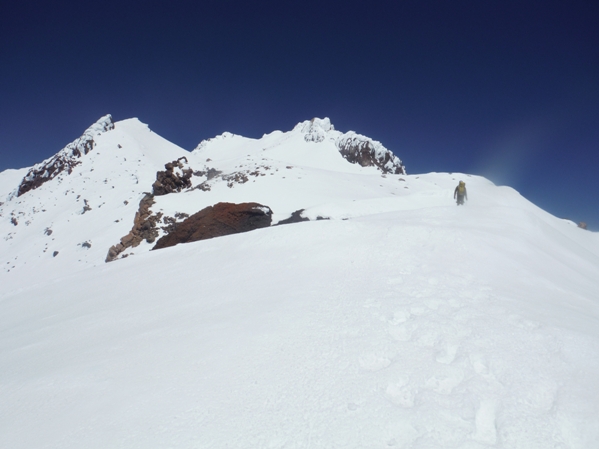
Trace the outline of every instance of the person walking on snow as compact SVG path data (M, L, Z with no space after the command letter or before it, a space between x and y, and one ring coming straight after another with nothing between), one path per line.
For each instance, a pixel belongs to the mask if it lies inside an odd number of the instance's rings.
M459 181L459 185L455 188L454 193L454 199L457 199L457 205L464 205L464 199L468 200L465 184L463 181Z

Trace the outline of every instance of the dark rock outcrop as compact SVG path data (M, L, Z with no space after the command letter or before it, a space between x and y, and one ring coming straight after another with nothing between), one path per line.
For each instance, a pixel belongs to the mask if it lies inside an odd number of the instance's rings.
M166 171L158 171L156 180L152 186L154 195L164 195L176 192L180 192L184 189L191 187L191 178L193 174L193 170L190 168L184 168L183 160L187 164L188 162L185 156L178 159L178 160L165 164Z
M154 203L153 195L147 193L140 202L139 208L135 215L133 228L128 234L120 239L120 243L111 247L107 253L106 262L114 261L126 248L138 246L144 239L149 243L153 243L159 235L157 224L160 221L162 214L153 215L150 208Z
M189 217L177 225L174 231L159 239L153 249L158 249L173 246L178 244L202 240L222 236L249 231L270 226L272 219L272 212L270 208L256 203L244 203L240 204L226 203L218 203L204 209Z
M69 174L72 172L73 168L81 163L81 156L88 154L95 146L94 137L115 128L111 115L106 115L86 130L82 136L68 145L52 157L39 164L31 168L20 184L17 191L17 196L21 196L29 191L37 188L46 182L51 180L65 171Z
M275 225L289 224L310 221L308 217L303 217L302 214L303 213L305 209L301 209L292 213L292 215L288 218L280 221Z
M355 163L364 167L371 166L376 166L385 174L406 174L405 168L400 159L378 142L352 132L343 135L337 142L337 146L342 156L351 163Z
M286 219L280 221L275 224L275 226L287 224L299 223L302 222L311 221L310 218L302 216L305 209L301 209L292 213L290 217ZM317 216L315 221L326 220L330 220L330 218L328 217Z
M208 168L208 167L204 170L200 170L193 172L194 176L202 177L204 176L206 177L208 181L222 174L222 171L219 171L213 168Z

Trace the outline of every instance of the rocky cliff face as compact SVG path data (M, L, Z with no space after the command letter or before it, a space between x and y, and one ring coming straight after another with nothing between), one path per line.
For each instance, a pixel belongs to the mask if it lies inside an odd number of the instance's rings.
M17 196L21 196L31 190L35 189L64 172L70 174L75 166L81 163L80 158L93 150L95 144L94 137L114 128L114 123L111 115L106 115L100 119L86 130L83 135L68 145L52 157L31 168L18 187Z
M336 144L342 156L350 162L358 164L362 166L377 166L384 174L406 174L405 168L400 159L387 149L379 142L350 131L337 139Z

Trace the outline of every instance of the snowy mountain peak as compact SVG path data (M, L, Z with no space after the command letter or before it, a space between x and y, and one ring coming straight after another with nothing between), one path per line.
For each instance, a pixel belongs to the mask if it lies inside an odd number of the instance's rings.
M84 136L87 135L93 136L94 135L99 135L106 131L114 129L114 122L111 114L107 114L99 119L93 124L84 132Z
M204 140L193 150L192 155L201 154L211 160L231 157L234 153L238 157L247 155L248 151L260 150L287 149L284 155L277 151L277 158L284 157L290 162L295 163L292 148L300 149L305 144L310 144L300 152L304 155L310 155L311 162L304 159L303 164L321 163L321 168L339 167L336 161L340 159L339 154L348 162L365 167L374 167L385 174L406 174L405 167L400 159L378 141L352 131L343 133L335 129L329 118L315 118L298 123L290 132L275 131L269 134L265 134L261 139L251 139L226 132L213 138ZM325 162L322 158L323 152L330 153Z
M201 142L194 151L188 152L150 131L147 125L134 118L115 122L108 114L88 128L83 135L48 159L30 168L13 173L3 172L0 177L1 198L7 198L0 205L0 230L6 238L0 242L0 263L6 274L36 266L43 266L47 276L68 266L71 271L79 267L104 263L111 248L118 248L112 256L120 258L149 251L156 240L169 233L187 217L218 202L241 203L257 202L273 209L273 223L285 223L294 216L302 220L362 215L354 211L347 214L336 206L337 202L380 194L377 187L374 192L364 193L362 179L375 179L379 186L380 174L405 174L400 160L378 142L353 132L344 134L334 129L329 118L316 118L300 123L291 132L274 131L257 140L227 132ZM396 194L408 191L390 177L384 182Z
M20 196L32 190L53 179L61 173L65 171L71 173L74 166L80 164L80 159L83 155L87 155L94 148L95 144L94 138L102 134L107 131L114 129L114 123L110 114L102 117L88 128L84 132L79 138L69 144L52 157L32 167L23 179L17 190L17 196Z
M326 137L327 133L335 129L328 117L323 118L325 119L316 118L298 123L293 130L302 132L304 135L304 140L307 142L322 142Z
M379 142L350 130L344 134L336 130L328 117L323 119L317 118L298 123L292 131L304 133L304 141L312 143L319 143L324 141L328 137L335 142L336 147L341 154L348 162L365 167L372 166L376 167L384 173L401 174L406 174L405 167L401 160Z

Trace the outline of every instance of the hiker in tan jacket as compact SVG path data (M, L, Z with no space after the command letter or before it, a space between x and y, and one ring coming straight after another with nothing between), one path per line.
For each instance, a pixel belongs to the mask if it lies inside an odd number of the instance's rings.
M468 200L467 193L467 192L464 181L459 181L459 185L455 188L454 193L454 199L457 199L457 205L464 205L464 199Z

